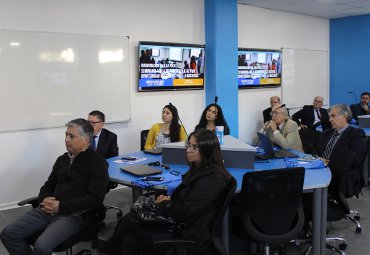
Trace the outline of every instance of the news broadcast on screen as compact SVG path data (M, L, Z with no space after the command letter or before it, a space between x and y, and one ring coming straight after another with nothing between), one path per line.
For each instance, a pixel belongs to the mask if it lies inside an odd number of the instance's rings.
M281 72L282 68L281 61L281 51L275 50L251 49L238 49L238 84L239 88L253 88L264 87L281 86Z
M191 44L170 43L148 42L140 42L139 47L139 78L138 91L178 90L195 89L204 89L204 73L205 57L204 46Z

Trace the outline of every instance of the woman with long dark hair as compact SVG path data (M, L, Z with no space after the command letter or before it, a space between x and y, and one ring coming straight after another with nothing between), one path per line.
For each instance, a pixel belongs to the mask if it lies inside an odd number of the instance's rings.
M203 129L192 132L189 137L186 143L186 155L190 168L183 176L182 182L175 190L171 196L160 195L155 202L158 203L160 209L169 214L177 223L181 223L183 229L178 234L186 237L190 237L198 243L188 247L188 254L196 255L205 254L212 254L212 243L210 239L210 235L209 224L214 218L223 202L223 191L232 177L225 168L223 163L221 151L218 139L212 131ZM171 251L171 247L164 244L153 244L152 240L156 238L168 237L172 235L169 231L169 227L149 227L137 222L131 218L130 214L126 214L118 223L112 237L105 241L99 240L96 242L97 248L108 254L136 255L141 250L150 250L150 254L172 254L167 252Z
M162 119L163 123L157 123L152 126L150 130L144 147L146 150L155 148L162 144L182 141L186 140L186 133L183 127L179 123L179 118L177 108L171 104L164 106L162 113Z
M230 130L228 125L224 117L222 109L218 104L214 103L212 103L205 108L201 116L199 123L195 128L195 130L202 129L208 129L212 131L214 131L216 126L223 126L224 128L224 135L228 135L230 134Z

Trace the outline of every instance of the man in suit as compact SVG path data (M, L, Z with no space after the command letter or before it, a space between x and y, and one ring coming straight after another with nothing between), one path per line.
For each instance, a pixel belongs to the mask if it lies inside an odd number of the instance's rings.
M352 104L350 107L352 113L352 117L357 121L358 121L358 116L370 114L369 107L370 97L370 93L368 92L363 92L361 95L361 102L357 104Z
M105 115L99 111L95 110L90 112L88 116L88 120L94 128L94 135L93 140L91 144L93 148L98 154L102 155L106 159L111 157L118 156L119 150L117 143L117 135L110 131L104 128L103 127L105 123Z
M93 133L93 129L89 122L83 119L76 119L66 123L65 142L67 152L57 158L51 173L48 179L41 188L38 197L39 206L32 210L28 211L25 215L13 222L3 229L0 235L1 240L10 254L52 254L54 248L73 235L88 227L89 219L79 214L83 210L102 207L106 191L108 180L108 165L104 158L93 151L90 147L90 143ZM36 233L41 233L38 237L34 244L33 249L28 245L27 240Z
M265 123L263 130L265 130L266 134L273 143L284 149L292 149L297 150L303 152L303 149L300 137L298 131L298 125L293 121L289 118L287 109L278 104L272 107L272 120Z
M330 156L333 151L341 147L353 151L355 158L354 162L348 173L346 180L345 189L344 191L346 196L350 197L354 195L358 195L363 185L361 173L362 169L362 165L365 155L367 145L366 144L366 137L365 133L362 129L351 127L349 124L352 118L351 112L348 106L344 104L338 104L330 108L329 119L332 127L324 132L321 136L316 150L316 154L323 158L330 167Z
M271 120L272 119L271 110L272 112L272 107L273 107L278 104L280 104L280 98L277 96L272 96L270 99L270 107L264 110L263 113L263 117L264 121L262 122L266 123L266 122Z
M322 108L323 102L323 98L320 96L316 96L313 101L313 105L307 105L303 106L303 109L302 109L294 114L293 113L292 119L302 128L310 128L316 130L317 127L321 125L323 131L331 127L330 125L328 112L326 109Z

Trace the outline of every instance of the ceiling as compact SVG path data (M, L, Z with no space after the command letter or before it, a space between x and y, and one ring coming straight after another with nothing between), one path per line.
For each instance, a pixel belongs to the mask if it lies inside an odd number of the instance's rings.
M370 0L237 0L239 4L248 5L268 9L283 11L300 14L323 18L329 19L359 15L370 14Z

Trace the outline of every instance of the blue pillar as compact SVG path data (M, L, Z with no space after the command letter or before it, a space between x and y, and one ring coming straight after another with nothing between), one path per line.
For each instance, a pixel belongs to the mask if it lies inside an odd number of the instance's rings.
M237 8L237 0L204 0L205 18L206 64L206 101L207 105L214 102L215 96L218 96L218 103L222 108L226 119L230 127L231 135L238 137L238 75L237 71L238 37Z

